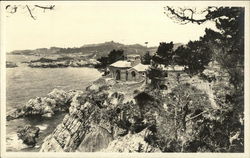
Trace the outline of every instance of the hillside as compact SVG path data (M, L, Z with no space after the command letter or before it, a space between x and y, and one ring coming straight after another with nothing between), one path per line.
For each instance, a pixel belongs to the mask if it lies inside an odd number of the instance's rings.
M92 58L98 58L102 56L107 56L110 51L114 49L123 49L126 55L127 54L138 54L143 55L146 51L150 51L151 54L155 52L157 49L157 47L148 47L148 48L139 44L127 45L111 41L111 42L100 43L98 44L93 44L83 45L82 47L66 48L52 47L48 49L49 48L40 48L33 50L16 50L8 53L8 54L17 55L26 55L45 56L64 55L71 55L69 56L75 55L80 56L78 55L85 56L89 56ZM175 48L180 45L180 43L176 43L174 47Z

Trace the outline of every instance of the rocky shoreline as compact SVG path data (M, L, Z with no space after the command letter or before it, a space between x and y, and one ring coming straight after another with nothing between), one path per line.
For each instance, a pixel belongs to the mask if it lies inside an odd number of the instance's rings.
M174 95L188 93L192 94L197 93L202 94L198 97L192 98L193 101L185 116L189 122L181 122L182 118L178 123L190 131L184 133L187 137L182 140L185 144L182 148L187 151L193 150L193 141L195 142L194 134L200 131L199 126L196 121L201 119L213 121L217 119L210 114L217 109L212 106L207 94L193 86L185 80L181 80L180 84L168 90L161 90L157 89L153 90L144 82L133 83L127 82L122 82L103 76L92 83L86 88L86 92L80 91L71 91L67 92L60 90L53 90L47 97L31 99L28 103L7 117L9 120L24 117L28 117L32 115L38 115L44 117L53 117L55 112L67 112L60 124L58 124L54 131L45 137L40 147L40 152L172 152L175 147L175 142L171 140L174 135L170 136L166 136L166 132L175 132L172 128L174 122L172 118L174 113L172 107ZM33 142L35 142L36 135L31 133L24 134L23 143L28 138ZM184 132L179 129L180 135Z
M63 112L68 111L68 109L70 105L72 97L78 93L84 93L81 91L77 91L71 90L73 91L66 92L62 90L55 89L45 97L39 97L32 99L29 100L25 105L21 106L8 114L7 115L7 121L24 117L34 116L51 117L57 112Z
M42 152L118 152L161 152L158 148L150 145L148 141L153 134L152 133L148 121L143 122L139 112L135 97L145 88L144 82L135 84L121 83L109 78L102 77L86 88L86 95L79 93L73 96L70 106L68 114L66 114L63 120L50 135L45 138L40 150Z
M100 63L95 59L76 59L68 57L62 57L60 58L55 59L45 58L41 58L37 60L28 62L25 63L27 63L29 67L34 68L56 68L73 67L94 67Z
M109 144L113 141L130 133L131 135L131 131L130 127L133 121L133 118L125 118L128 114L116 112L124 105L129 105L134 106L134 91L139 89L134 84L125 86L127 90L124 87L123 83L117 83L115 80L102 77L86 88L86 94L81 91L73 91L66 92L62 90L55 89L45 97L38 97L30 100L24 105L7 115L7 121L20 118L33 116L46 117L53 117L54 114L58 112L65 112L67 113L62 121L51 134L45 138L41 147L40 151L45 152L59 152L57 151L71 152L75 151L82 152L91 152L108 150ZM35 146L39 131L40 130L27 124L27 127L21 128L17 131L18 137L22 140L24 144ZM112 113L118 114L120 116L114 116L120 121L118 123L111 120L113 116ZM140 148L140 142L138 142L137 147L132 148ZM143 83L138 83L138 85L143 87ZM140 131L144 129L145 125ZM138 125L139 128L142 125Z

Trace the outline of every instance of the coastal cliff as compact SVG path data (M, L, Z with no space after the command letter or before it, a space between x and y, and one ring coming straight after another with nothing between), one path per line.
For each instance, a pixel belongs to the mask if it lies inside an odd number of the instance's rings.
M83 152L89 152L100 151L107 148L112 141L116 141L128 134L132 135L137 133L141 130L146 129L146 125L139 125L132 128L132 125L135 120L133 116L128 115L130 109L126 111L124 110L130 106L135 106L134 101L135 103L134 97L137 93L133 92L137 89L143 89L144 83L130 83L125 86L124 83L116 83L116 80L101 78L88 87L86 95L80 94L74 96L71 103L68 114L64 118L61 124L59 124L52 134L46 137L40 151L45 152L54 152L63 151L70 152L74 151ZM141 149L141 144L139 141L133 150ZM155 151L152 146L148 151ZM141 137L140 141L143 141L144 137ZM147 144L146 141L142 144Z
M62 111L67 112L63 120L43 141L40 150L42 152L171 152L179 150L188 151L207 151L214 150L196 140L201 136L202 140L208 138L204 134L204 127L214 122L220 125L223 123L217 121L219 117L217 107L211 104L211 99L205 89L197 88L193 82L201 84L197 79L193 78L190 80L186 79L182 79L179 84L175 84L167 90L163 89L151 89L149 85L144 82L124 82L115 80L106 76L95 81L88 86L85 91L72 91L66 92L59 90L55 90L46 97L42 98L37 98L28 102L22 109L17 111L17 118L33 115L40 115L43 117L53 117L53 113ZM210 141L213 143L219 143L224 140L226 144L227 139L223 140L215 137ZM209 129L211 133L215 133L214 129ZM199 94L199 96L193 96L190 94ZM188 81L192 81L191 85Z

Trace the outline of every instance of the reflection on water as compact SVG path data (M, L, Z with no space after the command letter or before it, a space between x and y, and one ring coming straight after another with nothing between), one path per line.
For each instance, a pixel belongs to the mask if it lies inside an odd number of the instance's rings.
M18 106L25 104L28 100L32 98L45 96L55 88L66 90L66 91L74 89L77 90L85 90L85 89L89 82L94 81L102 75L96 69L90 68L39 68L19 67L14 68L7 68L6 73L7 80L6 89L7 92L6 97L6 108L8 112L14 109ZM60 123L63 118L65 114L61 113L57 114L51 118L42 118L40 117L26 118L9 121L7 123L7 151L38 151L43 139L50 133L54 130L56 126ZM38 127L41 129L38 140L37 146L34 148L30 148L23 144L22 144L20 140L17 140L16 133L18 126L25 126L26 124L30 124Z

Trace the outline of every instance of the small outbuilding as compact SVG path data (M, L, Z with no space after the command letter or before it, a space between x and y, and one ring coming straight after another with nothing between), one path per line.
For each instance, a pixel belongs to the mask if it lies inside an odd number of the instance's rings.
M142 79L147 79L147 76L146 71L148 70L149 66L150 65L145 65L140 63L135 66L129 69L128 70L128 79L131 81L139 81L137 82L144 80Z
M116 62L110 65L109 68L112 78L116 79L117 80L127 81L128 79L128 77L127 70L131 68L131 62L119 60L119 61Z

